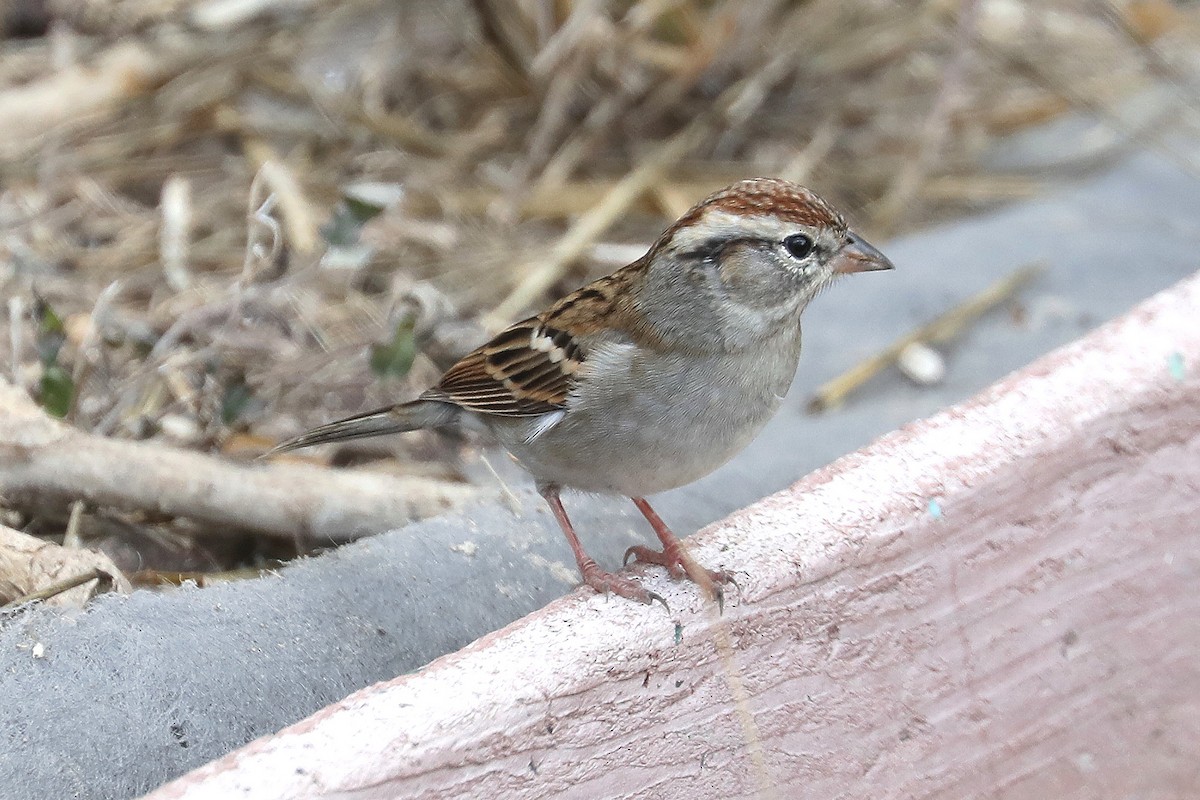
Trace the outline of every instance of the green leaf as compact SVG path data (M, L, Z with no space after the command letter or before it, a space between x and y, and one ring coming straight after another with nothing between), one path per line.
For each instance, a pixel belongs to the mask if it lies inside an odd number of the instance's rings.
M40 386L40 403L49 414L59 418L65 418L71 407L74 394L74 385L70 374L57 364L50 364L45 367L41 377Z
M415 337L415 320L407 317L398 323L391 342L386 345L372 345L370 355L370 367L374 373L383 378L393 377L398 378L405 377L411 368L417 352Z
M223 423L228 426L233 425L247 410L253 399L253 394L249 386L242 379L228 385L222 398L221 413Z
M66 335L64 323L49 304L39 295L35 295L34 313L39 327L36 342L40 360L45 367L56 366L59 353L66 340Z
M352 218L361 225L378 215L385 209L385 207L361 198L347 195L343 197L342 201L345 205L347 211Z
M358 222L344 205L339 204L334 210L329 220L320 230L321 235L331 247L344 247L351 246L357 243L361 223Z
M335 208L329 220L321 229L321 235L331 247L350 247L357 244L362 227L365 223L383 211L383 207L355 198L346 196L342 199Z
M64 419L72 407L75 389L71 374L58 363L60 352L66 340L65 326L62 320L45 299L35 292L34 313L38 328L36 342L39 358L43 366L39 389L39 402L49 414Z

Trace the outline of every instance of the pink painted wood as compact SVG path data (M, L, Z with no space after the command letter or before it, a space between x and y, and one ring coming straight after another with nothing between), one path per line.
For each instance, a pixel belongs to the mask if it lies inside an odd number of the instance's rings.
M1200 277L1195 276L1067 348L1053 353L964 404L902 429L705 530L689 542L702 563L735 571L743 591L719 619L690 586L647 575L648 587L666 596L674 613L580 591L416 673L365 689L272 737L262 739L151 794L151 798L696 798L788 797L841 798L1167 798L1195 796L1200 786Z

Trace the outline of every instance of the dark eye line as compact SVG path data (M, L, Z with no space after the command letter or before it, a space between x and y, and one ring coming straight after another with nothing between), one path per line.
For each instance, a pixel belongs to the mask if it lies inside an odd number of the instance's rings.
M775 247L777 243L772 240L760 237L744 236L742 237L714 237L681 254L685 258L701 260L715 258L727 247L737 244L743 244L765 248Z

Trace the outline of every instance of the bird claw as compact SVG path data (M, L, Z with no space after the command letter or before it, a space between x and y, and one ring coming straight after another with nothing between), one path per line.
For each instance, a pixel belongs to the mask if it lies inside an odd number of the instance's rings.
M670 609L665 599L660 595L646 589L636 582L628 578L601 570L593 564L592 567L583 571L584 582L600 594L613 594L646 604L660 602L669 614Z
M672 578L676 580L686 578L702 586L705 582L690 574L682 554L669 548L659 551L640 545L628 547L625 553L623 562L626 566L632 561L657 565L666 569ZM710 583L720 612L723 613L724 603L724 584L732 584L740 594L741 589L730 573L723 570L717 571L700 568Z
M710 572L710 577L712 580L712 587L718 607L719 614L723 614L725 597L724 584L730 584L736 589L739 597L742 591L740 586L729 573L722 571L714 573Z
M670 609L668 604L666 600L660 595L654 592L647 592L650 598L651 602L657 601L662 604L667 613L670 613Z

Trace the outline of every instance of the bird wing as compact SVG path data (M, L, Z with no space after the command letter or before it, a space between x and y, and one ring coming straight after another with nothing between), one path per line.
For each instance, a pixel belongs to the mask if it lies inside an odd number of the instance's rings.
M422 399L449 402L480 413L500 416L521 417L535 416L564 409L585 358L583 347L568 332L549 326L538 316L516 323L450 367L437 384L422 395Z

